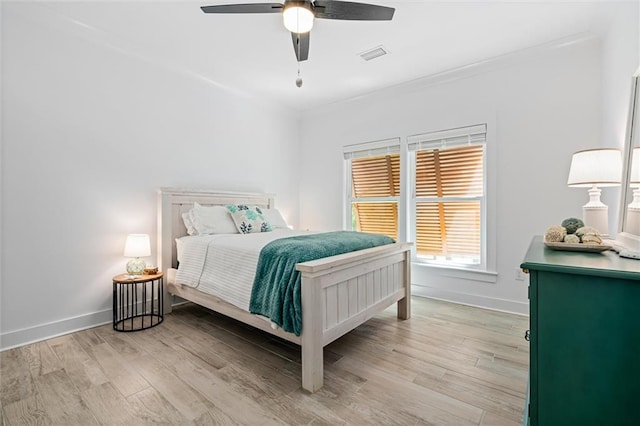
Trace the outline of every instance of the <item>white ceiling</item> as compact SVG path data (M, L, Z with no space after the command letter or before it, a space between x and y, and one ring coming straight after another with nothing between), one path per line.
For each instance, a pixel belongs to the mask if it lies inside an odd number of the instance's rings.
M290 35L283 26L279 14L247 15L215 15L202 13L199 6L243 2L234 0L226 1L160 0L156 1L82 2L43 2L33 3L52 20L62 22L94 41L169 68L201 78L213 84L274 101L297 110L304 110L445 71L577 34L600 31L607 26L607 8L616 7L614 2L557 2L484 1L454 2L377 0L363 1L397 8L391 22L371 22L316 20L311 36L309 61L301 63L302 88L296 88L297 66ZM391 53L368 63L357 54L379 45L385 46Z

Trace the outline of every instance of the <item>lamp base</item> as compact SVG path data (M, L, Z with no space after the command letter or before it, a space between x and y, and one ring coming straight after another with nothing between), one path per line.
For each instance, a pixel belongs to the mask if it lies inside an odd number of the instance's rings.
M594 227L599 233L602 238L609 238L608 227L608 206L601 202L600 199L601 190L595 186L588 190L590 198L589 202L583 206L583 220L586 226Z
M144 272L145 266L146 266L144 261L139 258L133 258L127 263L126 268L127 273L131 276L140 276Z
M603 206L593 207L583 206L583 220L586 226L594 227L599 233L602 238L609 238L608 227L608 207L603 204Z

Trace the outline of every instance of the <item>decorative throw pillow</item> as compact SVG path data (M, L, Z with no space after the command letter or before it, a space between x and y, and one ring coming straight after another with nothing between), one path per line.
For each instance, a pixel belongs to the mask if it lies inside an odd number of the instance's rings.
M272 231L272 227L262 214L262 210L258 206L236 205L227 205L228 210L239 232L243 234L266 232Z

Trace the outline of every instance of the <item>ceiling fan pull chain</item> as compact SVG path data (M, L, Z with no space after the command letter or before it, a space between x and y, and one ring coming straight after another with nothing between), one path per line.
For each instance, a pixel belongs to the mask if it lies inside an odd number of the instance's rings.
M298 68L298 72L297 77L295 83L296 81L296 86L299 88L301 88L303 81L300 75L300 61L297 62Z

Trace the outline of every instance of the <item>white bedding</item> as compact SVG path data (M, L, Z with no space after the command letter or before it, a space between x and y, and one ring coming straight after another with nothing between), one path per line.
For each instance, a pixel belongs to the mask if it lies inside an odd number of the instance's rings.
M249 311L250 296L260 252L264 246L275 239L311 233L307 231L295 231L284 228L262 233L244 234L223 234L182 237L176 240L179 266L176 276L176 284L186 285L215 296L244 310Z

